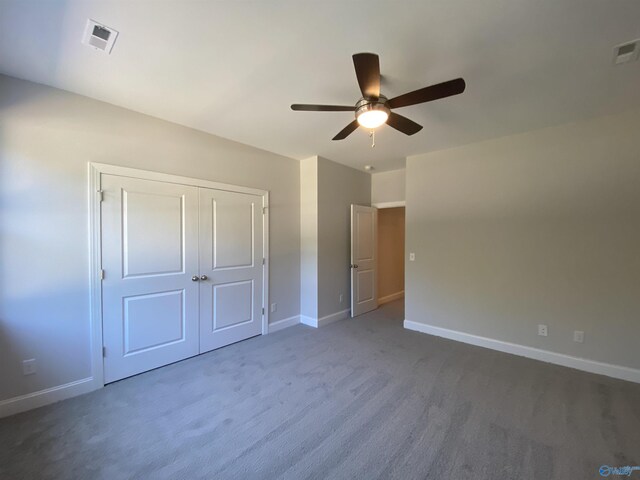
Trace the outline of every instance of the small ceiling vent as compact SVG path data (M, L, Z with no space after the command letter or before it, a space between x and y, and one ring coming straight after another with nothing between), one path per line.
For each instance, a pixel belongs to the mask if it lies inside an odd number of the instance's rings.
M110 54L118 34L116 30L112 29L93 20L89 19L87 22L84 33L82 43L100 51Z
M638 56L640 52L640 39L623 44L614 47L614 64L618 65L619 64L627 63L638 59Z

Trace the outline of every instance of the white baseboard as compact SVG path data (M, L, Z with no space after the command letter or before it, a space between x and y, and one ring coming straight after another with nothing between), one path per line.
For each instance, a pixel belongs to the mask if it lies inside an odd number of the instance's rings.
M300 316L296 315L291 317L280 320L274 322L269 324L268 331L269 333L273 333L286 328L296 325L300 323Z
M619 379L640 383L640 370L628 367L605 363L558 353L540 349L461 332L416 322L404 319L404 328L465 343L550 363Z
M383 297L378 298L378 305L380 305L403 298L404 296L404 289L403 291L397 292L393 294L387 295Z
M300 323L316 328L322 327L334 322L348 318L350 314L350 308L342 311L319 318L318 319L304 315L300 315Z
M93 391L101 387L101 385L96 385L93 377L89 377L62 385L42 390L0 401L0 418L37 408L69 398Z
M304 315L300 315L300 323L309 326L316 328L318 328L318 319Z
M324 326L337 321L349 318L350 314L350 309L345 309L347 310L340 311L323 317L318 319L318 327Z

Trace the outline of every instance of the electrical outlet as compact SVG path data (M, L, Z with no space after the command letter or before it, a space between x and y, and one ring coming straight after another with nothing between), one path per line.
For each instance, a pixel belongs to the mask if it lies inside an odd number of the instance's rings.
M31 375L36 373L36 360L34 359L27 359L29 360L25 360L22 362L23 368L23 375Z
M415 254L414 252L410 252L409 256L409 260L411 261L415 261Z
M277 310L277 303L272 303L270 308L270 312L273 313L275 313Z
M574 342L580 343L584 343L584 331L574 331L574 335L573 338Z
M547 325L539 324L538 327L538 335L541 336L548 336L548 330Z
M343 303L343 294L339 294L339 302L342 303Z

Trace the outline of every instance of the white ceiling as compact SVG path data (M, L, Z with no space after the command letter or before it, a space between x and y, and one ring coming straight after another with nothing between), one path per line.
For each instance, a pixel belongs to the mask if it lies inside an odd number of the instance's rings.
M640 62L613 67L613 46L640 37L640 0L505 0L339 1L198 1L176 0L162 1L68 0L62 1L0 0L0 72L50 85L295 158L319 155L358 168L371 163L379 171L403 167L406 156L584 118L640 107ZM380 54L384 94L389 97L462 75L467 82L467 91L459 96L397 110L426 127L411 138L385 126L378 130L375 149L370 148L368 133L360 128L344 141L334 142L330 139L354 118L349 112L313 113L290 111L290 103L354 104L360 97L350 55L364 50ZM110 57L79 43L88 17L121 31Z

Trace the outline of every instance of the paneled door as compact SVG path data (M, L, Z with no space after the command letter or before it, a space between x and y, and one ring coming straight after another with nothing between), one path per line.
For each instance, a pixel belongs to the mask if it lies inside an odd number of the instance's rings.
M263 283L263 200L261 196L228 191L200 188L200 351L204 352L248 338L262 333Z
M351 205L351 316L353 317L378 308L377 295L377 208L357 205Z
M108 383L189 357L199 353L198 297L199 293L198 254L198 187L111 175L102 175L103 200L101 204L102 266L104 273L102 284L104 364L104 382Z

